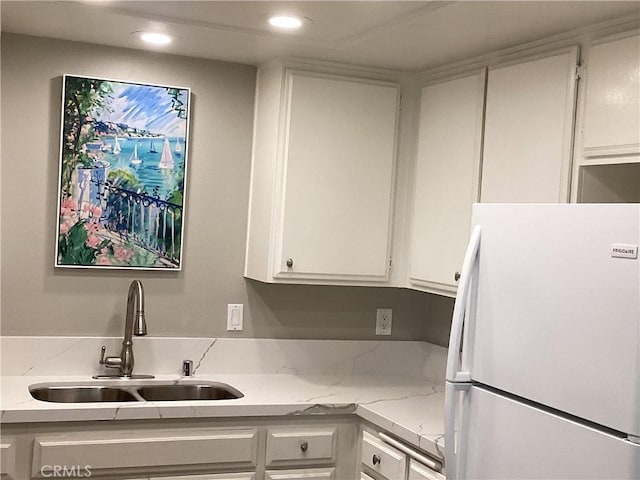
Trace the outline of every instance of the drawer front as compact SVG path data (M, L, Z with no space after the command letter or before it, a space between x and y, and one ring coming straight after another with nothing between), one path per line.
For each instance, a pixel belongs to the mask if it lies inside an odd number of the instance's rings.
M407 466L407 459L406 455L397 449L384 443L380 440L367 432L363 432L362 447L362 464L389 480L402 480L405 478Z
M414 460L410 460L409 469L409 473L408 480L445 480L445 476Z
M320 468L318 469L300 469L292 470L266 471L265 476L266 480L331 480L335 478L335 468Z
M34 439L34 450L32 468L32 476L41 478L51 465L55 465L82 468L88 465L93 473L101 470L138 467L160 467L182 465L207 465L211 464L228 465L236 468L245 466L252 467L256 466L257 442L257 431L253 429L230 430L208 429L199 430L195 433L183 430L154 432L144 436L136 432L115 432L107 434L79 434L39 436Z
M15 440L11 439L3 439L0 443L0 478L3 480L11 480L15 479L15 459L16 453Z
M267 442L266 461L267 467L290 464L321 463L335 463L336 428L323 428L277 429L269 429L267 435Z
M246 473L231 473L213 474L209 474L199 475L201 474L179 476L163 477L152 477L148 480L255 480L255 472L248 472Z

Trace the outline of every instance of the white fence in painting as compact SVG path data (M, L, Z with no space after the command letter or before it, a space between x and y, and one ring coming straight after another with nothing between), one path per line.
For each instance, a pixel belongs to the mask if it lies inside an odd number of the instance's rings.
M102 186L104 211L101 219L104 226L124 239L131 241L141 247L158 254L171 262L176 263L180 261L182 222L182 206L171 203L149 195L119 188L111 185L107 182Z

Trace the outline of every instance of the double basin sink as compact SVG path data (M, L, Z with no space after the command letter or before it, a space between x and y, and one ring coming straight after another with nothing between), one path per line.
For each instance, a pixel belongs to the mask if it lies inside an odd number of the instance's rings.
M116 384L72 384L62 383L36 384L29 387L30 394L34 398L41 401L61 403L121 402L170 401L199 401L236 399L244 397L241 392L227 384L215 382L148 382L142 383L130 382Z

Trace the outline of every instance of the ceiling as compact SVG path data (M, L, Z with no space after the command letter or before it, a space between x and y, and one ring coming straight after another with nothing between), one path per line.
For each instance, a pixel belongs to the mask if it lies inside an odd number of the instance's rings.
M640 1L316 1L279 2L275 1L111 1L104 0L55 1L1 0L2 31L137 49L147 49L133 32L144 30L163 31L176 37L173 43L161 50L173 54L254 64L258 64L278 56L293 56L396 69L418 71L485 54L606 20L628 16L630 20L640 16ZM299 32L292 33L275 32L267 24L266 17L274 13L294 13L310 19Z

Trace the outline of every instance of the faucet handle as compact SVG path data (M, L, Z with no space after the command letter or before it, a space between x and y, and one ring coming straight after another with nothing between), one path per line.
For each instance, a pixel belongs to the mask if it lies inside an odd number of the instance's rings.
M122 360L121 357L111 356L105 357L106 351L106 346L103 345L101 348L101 356L99 362L100 364L105 366L109 368L120 368L122 364Z

